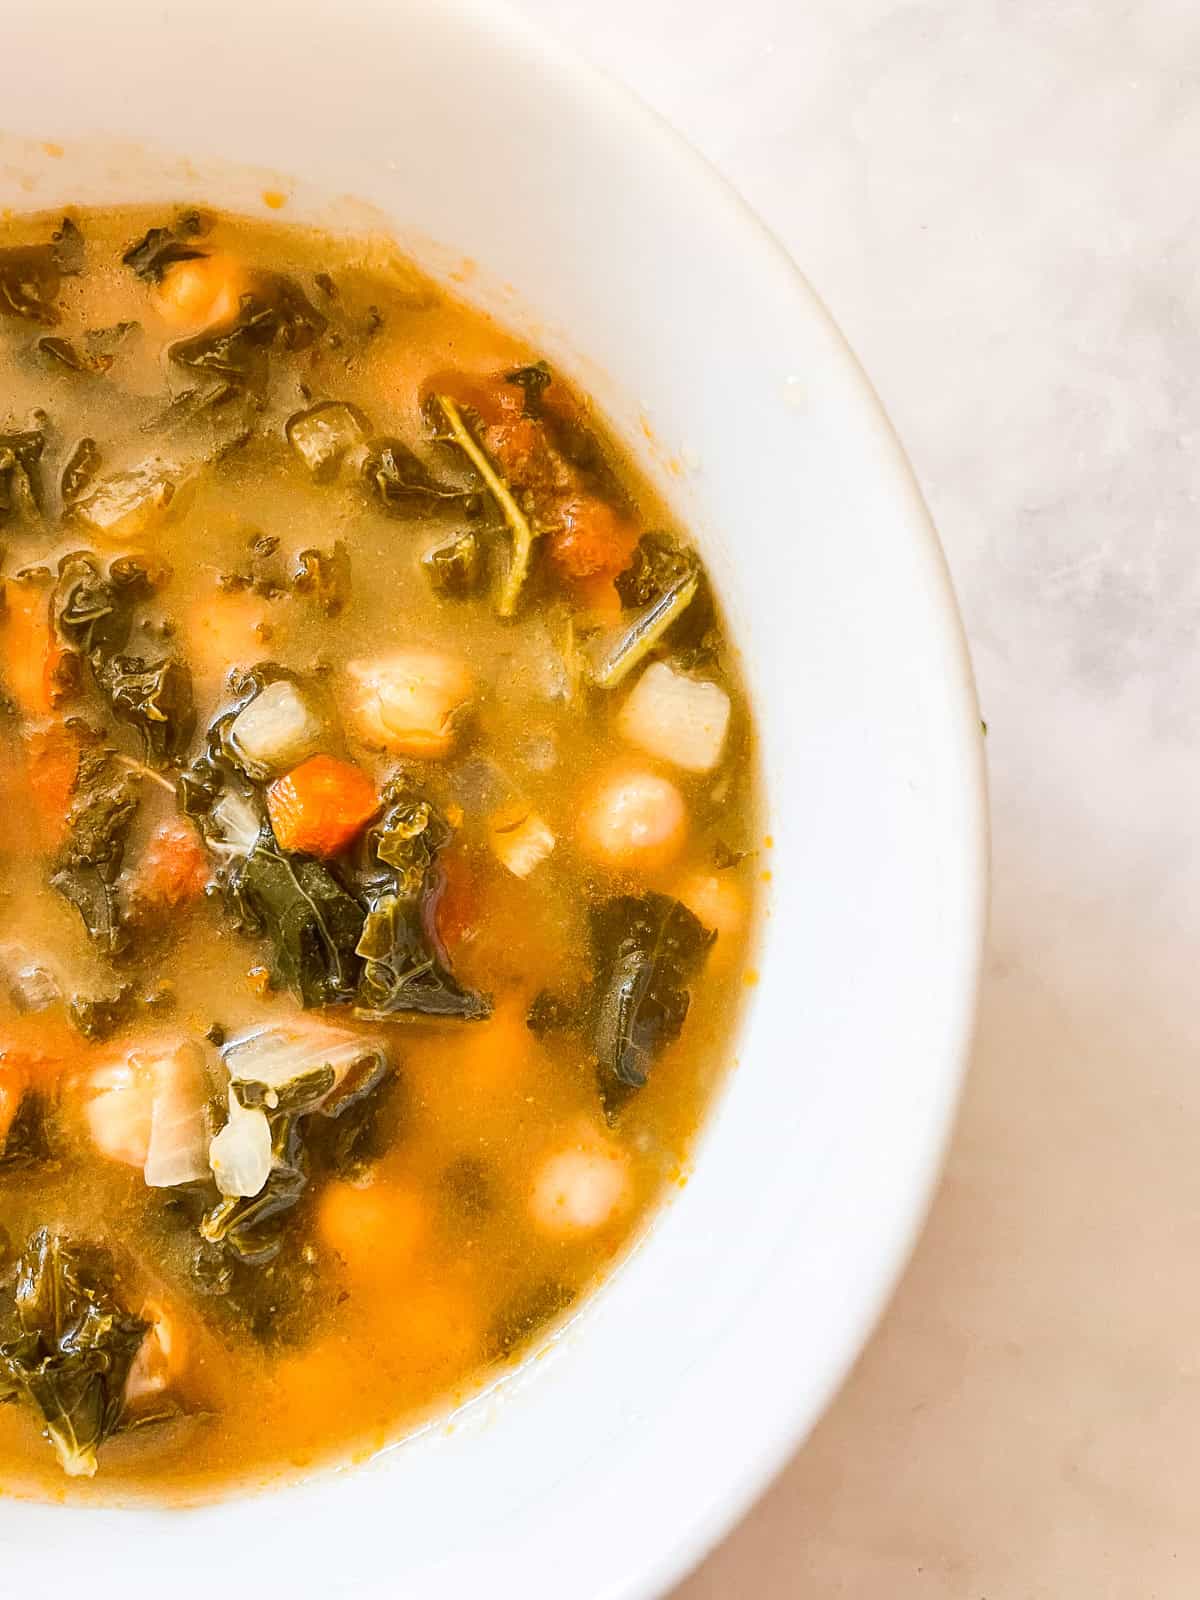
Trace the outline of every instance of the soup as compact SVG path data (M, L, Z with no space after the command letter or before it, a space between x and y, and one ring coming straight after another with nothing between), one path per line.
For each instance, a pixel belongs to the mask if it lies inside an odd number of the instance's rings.
M518 339L433 286L390 246L196 211L11 219L0 225L0 494L4 605L0 628L0 790L10 821L0 842L0 1443L4 1486L43 1495L193 1498L373 1450L480 1388L600 1281L685 1166L700 1116L729 1057L754 910L756 804L751 721L703 563L577 393Z

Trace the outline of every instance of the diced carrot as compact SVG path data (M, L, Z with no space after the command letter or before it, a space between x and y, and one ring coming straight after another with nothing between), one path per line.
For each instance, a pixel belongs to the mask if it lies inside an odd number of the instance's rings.
M41 848L53 849L63 838L70 798L79 770L80 749L78 738L72 730L62 724L30 729L25 738L26 781L35 810Z
M417 1186L397 1180L378 1180L362 1185L335 1179L327 1183L320 1196L317 1209L317 1233L324 1244L338 1255L353 1277L386 1280L403 1272L414 1260L427 1238L431 1221L428 1203Z
M63 697L62 670L65 652L55 636L50 619L48 592L32 583L9 584L3 630L4 682L21 710L29 717L40 718L49 715Z
M546 534L549 558L564 577L574 580L586 580L603 576L611 580L628 567L640 536L636 525L607 502L594 495L580 493L563 500Z
M599 625L615 625L621 620L622 602L613 578L607 573L601 573L594 576L572 582L571 592L579 607L589 613L589 620Z
M407 1367L426 1374L459 1372L478 1355L483 1337L483 1328L477 1301L464 1282L451 1279L405 1287L402 1321L397 1332Z
M469 408L484 425L492 425L521 417L525 407L525 392L517 385L506 383L500 374L486 375L466 373L459 371L444 371L431 375L420 388L423 403L436 394L446 394L461 406Z
M270 785L267 791L267 808L276 839L283 849L324 857L335 855L355 838L378 807L378 800L372 780L356 765L325 755L314 755Z
M163 823L156 829L136 866L130 888L131 898L140 909L153 912L176 909L200 898L210 877L209 860L195 828L181 817Z
M470 1033L460 1044L457 1071L461 1085L472 1104L494 1096L508 1097L527 1075L539 1047L526 1024L527 1002L519 997L500 1002L490 1019L472 1026Z
M28 1081L43 1090L52 1089L70 1065L74 1067L88 1057L88 1048L67 1022L64 1013L37 1012L26 1015L6 1016L0 1028L0 1070L12 1068L24 1074Z

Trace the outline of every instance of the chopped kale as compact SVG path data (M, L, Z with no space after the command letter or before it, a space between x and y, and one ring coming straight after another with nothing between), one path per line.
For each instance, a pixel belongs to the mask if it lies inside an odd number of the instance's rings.
M108 655L120 650L126 643L132 628L133 606L141 591L139 585L131 581L121 582L102 574L98 559L88 551L76 551L65 556L59 561L58 575L50 603L51 620L65 648L87 655L95 651Z
M187 237L181 237L183 230L176 231L165 226L151 229L122 255L122 264L128 267L140 278L147 282L157 283L161 281L168 267L177 262L203 258L209 253L188 242Z
M437 481L426 466L407 445L394 437L379 437L370 442L361 468L364 481L383 509L394 515L413 516L427 513L458 503L470 512L478 509L479 497L477 493Z
M123 322L108 328L90 330L83 336L83 347L76 341L58 335L44 336L38 340L38 350L69 370L78 373L95 375L107 372L113 364L120 344L125 336L138 325L132 322Z
M354 953L364 927L364 911L321 862L307 857L288 855L280 849L266 824L248 856L236 862L226 879L227 893L246 928L266 935L272 951L271 969L274 980L291 991L306 1008L346 1002L355 996L360 971Z
M63 468L60 480L60 494L64 509L69 511L73 506L91 487L101 464L101 454L95 440L85 436L73 448Z
M436 937L434 911L443 880L437 858L450 836L450 829L431 804L400 783L384 793L386 812L366 834L362 889L368 910L356 951L364 963L355 1014L372 1020L405 1013L468 1020L479 1020L491 1014L491 1000L458 984Z
M136 729L142 736L147 762L160 768L176 763L187 749L196 723L190 669L172 656L153 663L133 655L117 655L94 663L98 681L117 719Z
M528 416L540 416L542 398L546 389L553 381L553 376L549 367L545 361L538 362L516 369L505 374L505 381L521 388L524 393L524 414Z
M487 1164L479 1158L471 1155L463 1155L451 1162L442 1172L439 1187L446 1209L457 1219L470 1223L478 1223L493 1210L495 1202L492 1178Z
M208 330L171 344L168 351L170 359L181 366L202 376L224 381L216 393L221 393L225 385L232 386L233 391L243 390L257 396L265 394L269 373L269 347L275 337L275 322L268 313Z
M668 644L677 663L687 671L711 661L720 646L720 633L710 586L695 555L666 532L655 531L642 535L629 568L616 579L616 589L626 609L645 608L630 629L628 638L645 647L630 653L636 662L660 644Z
M39 506L37 467L45 447L45 434L39 428L0 433L0 526L11 520L36 516Z
M611 1121L630 1094L644 1086L657 1055L680 1035L690 1004L689 987L714 936L681 901L652 891L639 896L621 895L592 906L588 917L593 969L589 1024L602 1100Z
M12 247L0 250L0 314L22 318L44 326L53 326L59 322L57 303L62 274L53 246L48 245Z
M297 566L291 581L295 591L314 600L324 615L331 618L341 614L350 598L352 582L349 550L344 541L336 539L328 552L308 548L300 552L297 558Z
M0 1143L0 1173L49 1160L52 1154L49 1131L50 1111L46 1097L36 1090L27 1089L22 1097L16 1113Z
M37 1409L63 1470L70 1476L92 1476L97 1468L97 1448L121 1425L126 1381L149 1324L131 1313L118 1296L120 1278L113 1256L100 1245L74 1242L44 1227L29 1238L4 1299L0 1345L0 1388L9 1397L21 1399Z
M68 1002L68 1018L77 1031L90 1042L101 1042L109 1038L127 1023L136 1010L135 988L132 984L124 983L107 995L74 994Z
M422 558L422 565L435 592L447 598L465 598L478 592L486 576L481 541L475 532L467 530L428 551Z
M92 939L102 953L111 956L121 953L129 938L122 922L117 885L128 835L138 804L136 785L129 770L110 750L87 750L82 756L66 821L66 836L50 882L79 912Z

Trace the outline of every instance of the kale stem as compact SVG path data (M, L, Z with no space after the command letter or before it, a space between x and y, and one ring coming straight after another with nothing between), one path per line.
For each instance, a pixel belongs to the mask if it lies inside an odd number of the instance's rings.
M529 522L518 506L508 486L467 427L457 403L449 396L439 393L434 396L445 417L454 439L475 467L501 510L512 536L512 547L508 567L502 582L496 611L503 618L513 617L528 572L535 535Z
M115 754L115 759L122 765L139 776L150 779L174 797L176 792L174 784L142 763L123 754Z

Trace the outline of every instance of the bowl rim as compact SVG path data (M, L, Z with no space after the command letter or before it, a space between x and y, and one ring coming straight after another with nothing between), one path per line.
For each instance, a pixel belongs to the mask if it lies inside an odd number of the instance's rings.
M958 680L957 714L947 732L954 741L963 823L956 833L959 933L958 1001L948 1049L938 1071L936 1093L929 1094L922 1141L913 1141L905 1200L885 1240L881 1229L876 1265L854 1307L845 1315L840 1357L823 1374L816 1405L798 1386L789 1408L785 1392L757 1450L727 1475L720 1495L665 1542L657 1559L605 1593L604 1600L656 1600L685 1579L735 1529L805 1441L835 1398L876 1329L915 1250L940 1181L963 1090L975 1035L990 901L990 833L985 734L966 634L943 545L897 430L875 386L826 305L774 231L723 173L633 88L516 9L511 0L448 0L448 5L480 27L507 32L509 44L538 58L548 72L573 77L611 117L623 119L642 142L655 144L759 254L761 267L796 305L797 315L818 322L857 391L859 434L890 474L896 499L904 502L937 600L933 611Z
M948 770L944 783L953 813L946 854L948 945L944 1040L938 1059L930 1057L922 1084L921 1111L882 1199L890 1205L854 1254L859 1276L830 1321L823 1357L811 1366L803 1383L780 1387L777 1406L759 1423L736 1457L714 1472L715 1486L658 1538L630 1551L619 1577L588 1591L607 1600L634 1600L662 1593L695 1566L745 1513L824 1411L869 1336L914 1246L934 1190L952 1125L973 1033L987 910L987 809L982 738L969 658L944 556L917 482L878 396L825 307L782 245L729 182L664 119L631 90L505 0L437 0L437 9L572 90L589 113L603 119L695 197L706 213L736 236L758 279L801 322L819 331L831 363L845 375L853 406L848 430L887 486L911 539L914 573L926 583L919 618L934 633L948 682L940 731ZM354 0L356 10L394 23L396 11L427 9L433 0ZM307 0L306 9L336 17L339 0ZM64 10L63 0L50 0L48 21ZM215 0L218 13L232 12L233 0Z

